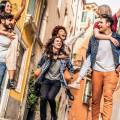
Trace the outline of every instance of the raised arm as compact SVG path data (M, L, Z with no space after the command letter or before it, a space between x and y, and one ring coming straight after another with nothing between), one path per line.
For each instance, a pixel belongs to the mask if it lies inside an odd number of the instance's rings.
M88 19L87 23L84 29L83 29L77 33L73 36L71 37L67 40L66 39L67 42L65 43L70 44L71 44L75 42L78 38L84 35L86 31L90 26L90 19Z
M120 19L120 8L116 13L117 20L119 17Z
M76 39L82 36L83 34L84 36L85 30L84 29L82 30L74 35L75 36L70 37L69 40L68 44L74 43Z
M17 22L21 16L21 15L23 12L25 8L26 2L26 0L22 0L22 1L20 9L14 17Z

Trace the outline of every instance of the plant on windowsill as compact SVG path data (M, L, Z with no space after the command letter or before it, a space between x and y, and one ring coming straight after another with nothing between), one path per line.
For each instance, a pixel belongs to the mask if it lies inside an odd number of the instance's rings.
M28 89L27 102L26 106L27 105L26 107L27 109L26 114L27 112L27 116L26 120L30 120L31 118L31 120L35 118L35 113L37 106L38 102L37 104L38 99L37 95L36 97L34 86L35 80L36 79L34 75L34 70L31 71L33 72L31 72L28 84Z
M35 109L35 108L38 98L35 93L34 84L35 81L34 70L32 70L29 81L28 95L27 100L28 108L30 108L33 112Z

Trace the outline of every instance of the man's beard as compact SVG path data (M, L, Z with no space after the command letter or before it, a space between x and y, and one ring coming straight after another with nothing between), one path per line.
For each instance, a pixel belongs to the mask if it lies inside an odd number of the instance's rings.
M8 25L4 24L4 26L6 30L7 31L12 32L13 30L13 29L12 25Z

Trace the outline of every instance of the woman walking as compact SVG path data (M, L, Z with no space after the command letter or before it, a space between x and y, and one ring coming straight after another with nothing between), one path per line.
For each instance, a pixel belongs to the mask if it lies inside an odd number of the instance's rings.
M60 55L64 53L62 47L64 47L62 40L60 37L52 37L48 42L45 48L45 51L39 63L38 62L39 69L43 69L41 70L41 74L39 78L39 81L41 81L41 87L40 94L41 92L40 109L40 114L41 120L46 120L47 103L48 101L51 109L51 120L57 120L56 107L56 105L55 98L59 91L61 87L61 82L63 86L67 87L67 84L65 80L63 75L64 71L66 68L67 67L71 74L71 78L74 70L73 67L69 58L62 58L62 59L58 57Z

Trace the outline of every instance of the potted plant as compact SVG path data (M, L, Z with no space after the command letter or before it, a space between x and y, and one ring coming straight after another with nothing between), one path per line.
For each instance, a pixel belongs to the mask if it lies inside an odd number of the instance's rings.
M29 85L28 90L27 103L27 107L29 110L28 111L27 120L31 120L34 119L34 113L36 108L36 104L38 100L38 97L36 96L34 87L35 79L36 79L34 75L34 70L32 70L29 81L29 83L28 87Z

